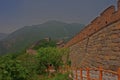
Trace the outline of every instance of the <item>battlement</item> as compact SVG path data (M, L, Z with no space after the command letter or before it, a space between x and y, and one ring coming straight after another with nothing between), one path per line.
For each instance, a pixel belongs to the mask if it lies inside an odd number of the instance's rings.
M100 16L105 15L109 13L109 14L113 14L115 11L115 6L113 5L111 6L106 9L99 15L102 15Z
M118 0L117 12L116 10L115 12L115 6L113 6L113 5L104 10L101 14L92 21L91 22L91 23L86 26L83 30L80 31L82 32L80 32L69 41L65 46L66 47L68 47L74 44L76 44L76 43L85 39L97 32L103 28L107 27L106 26L111 24L119 20L120 20L120 0Z
M117 6L120 11L120 0L118 0L118 4L117 5L119 6Z

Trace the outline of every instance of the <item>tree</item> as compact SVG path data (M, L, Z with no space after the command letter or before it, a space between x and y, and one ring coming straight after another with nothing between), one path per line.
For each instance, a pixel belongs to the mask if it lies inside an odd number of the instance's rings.
M47 69L48 65L51 64L55 67L56 70L59 69L57 68L63 64L63 62L62 58L65 53L66 55L66 49L62 49L53 47L48 47L46 48L40 48L38 51L37 57L38 59L38 73L40 73L40 74L45 72L45 69Z
M27 76L28 76L27 80L37 80L38 79L37 72L37 66L38 62L36 61L38 61L36 57L34 56L36 55L28 54L24 53L26 54L19 55L17 58L18 61L19 59L22 63L20 64L26 68L28 72ZM31 77L31 75L32 75L32 76Z
M37 50L42 47L46 48L47 47L56 47L56 42L51 40L49 41L42 39L44 40L41 40L35 44L36 45L32 48L36 50Z
M0 58L0 80L27 80L27 76L28 72L26 68L21 65L21 61L15 59L15 56L9 55L5 56L4 56Z

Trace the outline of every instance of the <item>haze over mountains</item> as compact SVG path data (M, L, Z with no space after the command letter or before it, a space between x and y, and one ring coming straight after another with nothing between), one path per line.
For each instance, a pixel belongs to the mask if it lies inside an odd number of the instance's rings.
M12 33L0 42L0 54L9 53L18 53L24 50L28 47L35 42L41 40L39 39L43 39L49 37L52 39L58 40L63 39L67 41L68 40L80 31L84 26L83 24L73 23L70 24L62 22L56 21L49 21L47 22L42 24L30 26L26 26Z
M5 39L3 38L7 37L8 34L2 33L0 33L0 40Z

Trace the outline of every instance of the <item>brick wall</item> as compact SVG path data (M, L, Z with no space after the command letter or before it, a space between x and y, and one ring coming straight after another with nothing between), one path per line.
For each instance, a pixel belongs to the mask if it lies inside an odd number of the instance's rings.
M120 65L119 60L120 62L120 0L118 0L118 8L115 12L115 7L113 5L108 8L105 10L96 18L80 32L68 42L65 46L66 47L70 47L71 53L70 52L70 57L72 61L72 65L75 66L89 66L94 67L102 65L106 65L105 68L110 68L114 66L115 67L119 67Z

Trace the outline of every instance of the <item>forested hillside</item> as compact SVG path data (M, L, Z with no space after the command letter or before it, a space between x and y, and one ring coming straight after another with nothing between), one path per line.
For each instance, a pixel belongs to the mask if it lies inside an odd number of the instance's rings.
M38 40L43 39L49 37L52 39L56 40L60 40L62 39L66 41L68 40L81 30L84 26L85 25L76 23L70 24L62 22L56 21L49 21L47 22L42 24L30 26L26 26L12 33L2 41L0 43L0 54L9 53L19 53L24 50L28 47L35 42L40 41Z

